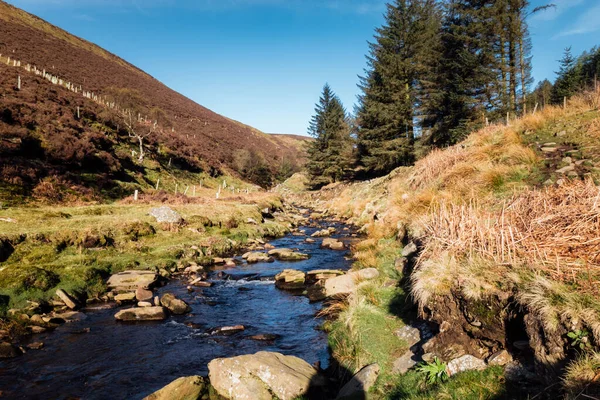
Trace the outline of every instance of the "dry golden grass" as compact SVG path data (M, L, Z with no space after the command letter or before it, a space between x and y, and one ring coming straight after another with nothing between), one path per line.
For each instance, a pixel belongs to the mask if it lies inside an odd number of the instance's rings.
M473 271L473 265L479 265L484 259L489 264L485 270L490 274L484 279L492 283L491 274L509 268L513 271L541 274L555 281L577 284L581 290L596 294L600 275L600 191L591 180L569 182L565 185L522 193L509 200L499 210L474 201L467 204L442 204L432 208L419 222L423 229L424 249L420 257L419 267L413 278L415 295L424 302L440 288L455 284L459 276L464 281L460 286L467 287L464 282L478 275ZM469 265L469 273L458 265ZM499 282L503 275L498 274Z
M566 399L571 399L584 398L595 399L600 393L600 353L594 352L583 356L568 367L563 382L567 392Z

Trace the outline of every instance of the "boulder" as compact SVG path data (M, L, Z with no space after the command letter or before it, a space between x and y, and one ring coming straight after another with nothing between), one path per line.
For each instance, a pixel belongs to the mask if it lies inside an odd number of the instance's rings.
M541 150L542 152L547 153L553 153L557 151L558 149L559 148L551 147L542 147Z
M203 278L199 277L191 281L190 284L191 285L199 287L212 287L213 284L210 282L204 281Z
M71 322L80 321L86 319L87 319L87 315L81 312L71 311L67 311L65 312L59 313L55 313L50 321L52 324L52 320L62 320L66 322Z
M411 242L405 246L402 251L402 257L408 258L412 256L416 253L418 249L415 243L413 242Z
M156 219L156 221L160 223L179 224L183 222L181 215L172 209L166 206L161 206L163 207L152 208L148 214L152 216Z
M167 318L167 312L164 307L156 306L151 307L133 308L125 309L120 311L115 314L115 319L122 321L158 321L163 320Z
M276 258L283 261L298 261L310 259L310 255L297 252L294 252L293 250L285 248L278 249L269 250L268 255Z
M44 347L44 343L42 342L32 342L27 345L27 348L31 350L39 350L43 348Z
M421 341L421 335L419 329L407 325L397 330L395 333L397 337L406 342L408 347L411 347Z
M177 379L161 389L146 397L142 400L196 400L201 399L203 394L207 393L208 386L204 378L200 376L191 376L189 377L184 377Z
M136 300L140 302L144 302L152 300L153 296L153 292L151 290L145 289L139 286L136 290L135 294Z
M0 359L9 358L13 358L18 356L22 354L22 352L19 348L15 346L10 343L2 342L4 343L0 343Z
M306 273L306 284L314 284L318 282L318 281L322 281L346 274L345 272L340 270L320 269L321 270L313 270Z
M253 335L248 337L249 339L257 341L270 342L271 342L279 338L281 336L274 334L260 334L256 335Z
M323 285L325 297L331 297L339 295L346 295L351 293L357 288L357 283L364 280L368 280L376 278L379 276L379 271L374 268L369 268L361 270L352 271L344 275L326 280Z
M248 254L245 260L249 263L268 262L272 262L275 260L267 254L266 253L258 252L253 252L249 254Z
M221 335L228 336L241 332L245 330L245 327L242 325L237 325L235 326L227 326L214 329L209 333L212 335Z
M312 237L326 237L331 235L333 233L326 229L322 229L324 230L319 230L315 232L310 236Z
M176 315L181 315L187 313L191 311L191 307L187 303L180 299L176 298L176 296L170 293L165 293L162 297L160 301L162 306L167 308L170 312Z
M336 399L365 399L368 391L375 383L380 372L380 368L378 364L371 364L363 368L356 374L352 378L348 383L342 387Z
M80 306L79 302L63 290L61 289L57 289L56 291L56 295L62 300L69 309L74 310L79 308Z
M147 301L141 301L137 303L138 308L139 307L151 307L154 305L151 302Z
M393 374L405 374L410 369L414 367L417 363L414 358L415 358L415 354L409 350L404 354L400 357L394 361L392 371Z
M305 285L305 273L300 271L289 269L287 269L276 275L275 280L275 284L279 289L290 290L294 290L303 289Z
M345 249L345 247L344 243L336 239L331 238L328 238L324 239L321 245L322 248L328 248L334 250L341 250Z
M285 356L279 353L269 352L259 352L255 354L226 358L214 359L208 365L210 382L218 394L230 400L270 400L275 396L281 400L292 400L306 395L310 387L322 386L326 383L318 374L316 370L305 361L293 356Z
M128 292L130 293L121 293L115 296L114 295L114 300L121 303L134 302L136 299L136 293L132 292Z
M484 370L486 367L486 363L482 360L471 355L468 354L453 360L448 363L447 368L448 375L451 376L461 372L473 370Z
M504 366L508 364L513 361L513 358L507 350L502 350L495 353L491 356L490 356L488 360L488 364L492 366Z
M314 243L316 242L315 239L310 238L306 238L305 241L307 243Z
M157 274L151 271L137 271L134 270L130 271L126 271L115 274L110 277L107 282L107 287L117 293L132 292L136 290L140 287L147 289L154 287L158 278Z
M557 174L564 174L570 172L575 171L575 167L573 165L570 165L566 166L557 170L556 171Z

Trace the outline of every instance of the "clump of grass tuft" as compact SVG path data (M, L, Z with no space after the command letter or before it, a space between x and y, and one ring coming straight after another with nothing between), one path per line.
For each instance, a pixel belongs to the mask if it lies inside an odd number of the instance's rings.
M580 358L569 365L563 380L566 393L565 399L590 398L598 398L600 395L600 353L596 352L592 352L582 355Z

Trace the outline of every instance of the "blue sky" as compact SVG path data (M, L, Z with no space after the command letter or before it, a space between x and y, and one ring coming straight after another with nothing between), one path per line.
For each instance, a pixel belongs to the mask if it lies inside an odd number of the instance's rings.
M383 23L384 0L9 0L9 2L99 45L135 64L169 86L212 110L267 132L304 134L323 85L327 81L339 95L348 110L352 111L358 92L356 84L366 65L365 56L375 28ZM533 47L533 74L536 80L553 77L564 47L571 46L576 55L600 42L600 0L532 0L532 8L552 1L558 7L529 18Z

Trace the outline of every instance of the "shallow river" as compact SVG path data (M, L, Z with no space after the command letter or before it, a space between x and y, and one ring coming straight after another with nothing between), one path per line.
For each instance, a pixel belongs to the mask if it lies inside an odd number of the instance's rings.
M287 268L309 271L322 268L347 270L351 262L346 260L347 252L319 249L320 240L313 244L305 243L306 236L288 236L270 242L278 248L284 247L293 248L312 256L309 260L297 262L280 262L243 265L221 270L231 277L227 281L217 277L218 271L211 272L209 280L214 282L214 287L198 289L192 295L187 292L185 283L174 279L157 293L172 292L192 306L192 313L184 316L171 316L165 322L117 323L114 318L117 309L88 311L86 320L63 325L53 332L34 336L31 340L44 342L44 349L36 351L32 350L15 359L0 362L0 398L33 399L140 399L181 376L207 375L207 362L217 357L228 357L260 351L275 351L300 357L310 363L320 362L323 368L327 367L329 360L326 334L318 328L323 321L315 316L322 304L318 303L311 304L306 297L294 295L276 288L273 281L274 275ZM243 324L247 329L232 336L216 336L206 333L214 328ZM275 334L279 337L271 342L259 342L248 337L256 334ZM342 230L343 226L335 225L338 229L339 235L332 235L346 241L349 232ZM305 227L308 236L317 229ZM89 333L78 333L89 327Z

